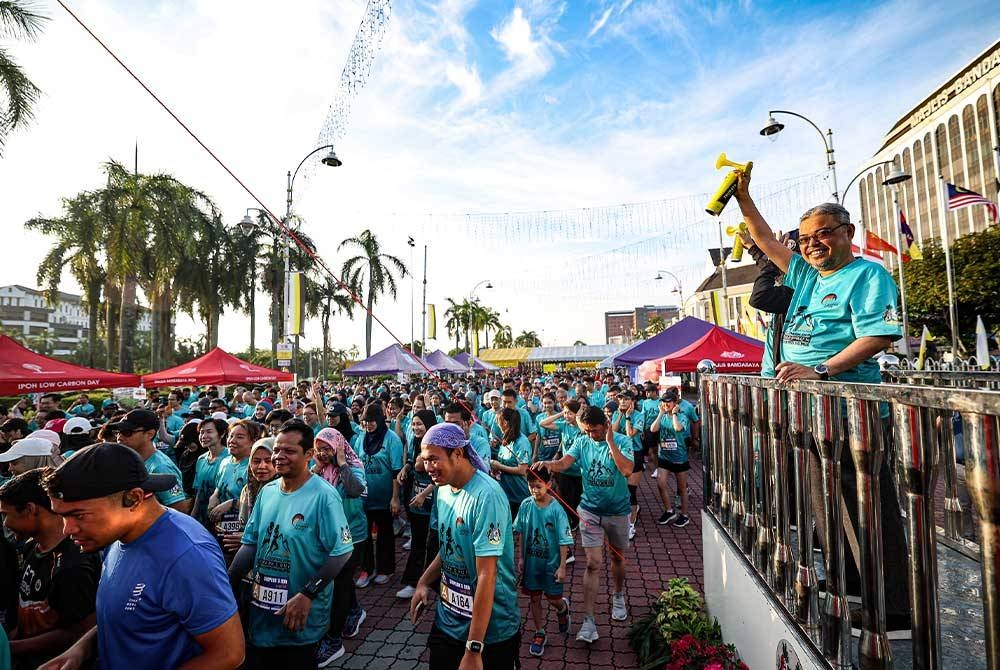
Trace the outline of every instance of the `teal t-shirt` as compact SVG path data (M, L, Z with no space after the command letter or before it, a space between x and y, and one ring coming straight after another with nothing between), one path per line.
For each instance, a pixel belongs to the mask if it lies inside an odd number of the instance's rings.
M155 493L157 499L162 505L169 506L184 501L187 497L182 486L182 476L180 470L172 460L160 451L155 451L144 463L148 474L171 474L175 476L175 485L170 489L166 491Z
M291 632L283 626L283 617L274 614L311 579L330 556L346 554L353 550L353 539L340 496L336 489L314 474L296 491L289 493L282 492L279 479L261 488L243 534L242 543L256 546L255 564L251 573L252 588L248 628L250 644L262 647L311 644L320 640L328 628L331 608L332 584L323 589L313 602L303 632Z
M170 434L176 438L185 425L185 420L177 414L171 414L165 418L164 422L166 429Z
M643 423L644 429L648 430L652 425L658 414L660 401L656 398L649 399L648 398L641 401L641 410L643 417Z
M553 499L543 508L533 498L529 497L523 501L513 525L513 532L521 535L522 575L522 584L525 589L532 591L542 591L548 595L561 595L563 590L563 584L555 582L554 577L561 561L559 546L572 546L574 542L567 515L561 504Z
M553 460L558 452L561 441L561 436L557 425L551 429L542 427L540 421L536 422L539 444L537 458L539 461L544 460ZM547 416L540 415L540 419L544 420Z
M677 416L678 422L682 428L679 432L674 429L673 416L665 414L661 419L658 440L657 455L659 459L672 463L681 464L688 462L688 453L687 444L690 427L688 418L682 410Z
M336 488L341 497L345 515L348 521L354 544L361 542L368 538L368 526L367 517L364 510L364 501L367 495L367 484L364 469L352 466L350 471L366 486L360 497L350 497L346 495L342 481L338 481Z
M556 421L556 427L559 429L561 441L561 450L563 455L566 455L578 436L582 435L582 432L577 425L567 422L565 418L561 418ZM564 474L575 477L581 477L582 473L579 462L574 462L571 466L564 471Z
M610 449L606 441L597 442L588 436L581 434L574 442L567 454L574 457L579 464L582 472L582 493L580 507L598 516L617 516L628 515L631 511L627 477L620 472L612 457ZM615 443L626 458L633 459L632 440L620 434L614 434Z
M793 254L783 283L794 290L782 334L782 353L785 360L811 367L826 362L860 337L883 336L898 338L902 336L897 287L891 276L882 266L863 259L857 259L830 275L823 277L798 254ZM831 378L849 382L880 383L881 377L877 361L872 358Z
M678 403L682 413L687 417L689 425L698 422L700 419L697 408L690 402L682 398Z
M228 456L219 464L215 481L219 504L232 500L237 501L220 518L215 525L215 532L219 535L241 532L243 528L239 518L239 506L238 501L241 493L247 482L250 459L249 454L245 459L235 462L232 456Z
M211 453L207 452L200 455L196 462L193 486L196 492L198 503L197 509L192 510L192 516L204 524L208 524L207 511L210 497L216 488L216 479L219 467L223 461L229 458L229 452L224 448L214 460L210 460Z
M643 412L637 411L632 411L629 415L633 428L637 431L635 435L629 438L632 444L633 451L642 451L642 435L645 424ZM618 429L616 433L627 437L626 430L626 419L619 410L612 415L612 424L618 421Z
M497 556L497 571L492 612L484 640L487 645L508 640L517 633L521 622L517 596L513 549L512 522L508 500L499 484L483 472L477 470L465 486L457 490L447 485L438 488L436 504L439 551L442 566L439 597L436 612L436 626L453 640L467 641L478 580L476 557Z
M589 391L587 396L591 405L601 408L604 408L606 401L606 388L602 386L600 389L596 389L592 391Z
M471 440L474 437L480 437L488 442L489 434L486 429L481 423L473 423L470 425L469 434Z
M470 438L470 444L487 465L491 458L491 448L487 438L477 435L472 435Z
M531 464L532 452L532 447L528 439L522 435L517 438L512 444L507 445L501 444L498 451L497 459L501 464L512 467L516 467L522 464ZM511 503L519 503L526 497L530 495L526 477L522 475L517 475L501 472L499 481L501 486Z
M364 466L368 492L364 505L366 510L385 510L389 509L392 496L394 476L403 468L404 447L401 439L393 432L388 430L383 438L382 446L378 451L370 455L364 450L365 431L356 435L354 448Z

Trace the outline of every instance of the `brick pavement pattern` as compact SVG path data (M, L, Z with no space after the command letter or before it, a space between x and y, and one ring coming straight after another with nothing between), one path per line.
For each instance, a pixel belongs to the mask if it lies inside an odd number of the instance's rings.
M598 594L596 616L600 639L591 645L574 639L582 616L574 609L570 633L564 636L558 633L554 613L548 613L546 650L541 659L527 653L531 635L527 599L520 596L523 623L521 663L524 670L561 670L587 668L636 668L638 662L628 644L627 631L633 620L648 613L651 601L657 597L671 577L686 577L702 592L703 576L700 516L703 499L701 463L693 460L688 479L691 523L684 528L656 525L662 509L655 481L647 469L638 492L640 507L637 535L626 555L627 567L626 588L630 619L614 623L610 619L610 575L606 563L601 576L602 591ZM362 670L410 670L427 668L426 640L434 618L433 606L414 627L407 616L408 602L394 597L401 586L395 579L382 586L373 585L359 591L359 600L368 613L358 637L345 641L347 654L329 667ZM577 562L568 566L567 595L573 603L583 603L582 578L585 567L584 554L577 537L576 550ZM401 539L397 541L397 577L401 572L407 555ZM670 476L670 491L674 491L674 478Z

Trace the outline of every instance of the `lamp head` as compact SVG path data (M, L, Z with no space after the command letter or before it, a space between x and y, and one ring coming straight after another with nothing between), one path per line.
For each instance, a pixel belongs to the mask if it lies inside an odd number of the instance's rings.
M911 175L894 166L882 184L888 186L897 185L910 180L912 177Z
M772 140L776 140L776 134L783 130L784 125L779 122L770 114L765 125L760 131L760 134Z
M329 152L321 161L324 165L331 167L338 167L342 165L342 161L338 157L335 152L332 146Z
M248 212L243 218L238 225L241 232L245 235L250 235L256 227L255 223L250 216Z
M492 283L488 281L485 287L487 289L492 289L493 287Z
M662 280L663 278L662 274L658 272L655 278L653 279L658 280Z

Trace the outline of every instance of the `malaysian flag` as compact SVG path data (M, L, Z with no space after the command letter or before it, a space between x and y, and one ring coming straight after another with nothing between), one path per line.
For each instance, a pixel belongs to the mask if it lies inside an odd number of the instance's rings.
M977 193L968 189L947 183L947 190L948 194L947 205L947 209L950 211L964 207L979 204L987 206L995 223L998 219L998 209L997 204Z

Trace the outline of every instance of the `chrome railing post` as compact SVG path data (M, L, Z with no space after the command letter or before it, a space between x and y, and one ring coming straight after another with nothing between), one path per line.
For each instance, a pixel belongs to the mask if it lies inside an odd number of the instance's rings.
M936 424L944 481L944 528L946 537L957 540L961 539L964 531L963 510L958 494L959 490L954 425L952 419L952 412L941 412Z
M966 445L966 479L968 488L979 515L982 581L987 669L1000 670L1000 417L976 414L963 414Z
M718 445L720 461L722 467L721 480L723 487L721 494L720 508L722 521L733 538L737 537L733 531L735 520L734 510L733 471L734 467L733 458L733 446L728 391L729 383L719 382L716 389L719 401L719 409L720 441Z
M858 533L863 600L863 613L862 630L859 645L860 670L887 670L892 668L892 653L886 631L883 572L883 549L881 523L880 486L879 476L884 454L884 443L878 401L850 399L848 405L849 444L856 471L859 527Z
M702 492L704 503L707 508L712 508L712 493L714 489L715 475L714 471L715 461L712 451L712 443L715 437L710 410L710 387L711 381L704 375L699 375L700 382L699 386L700 408L701 415L704 417L702 434L702 464L703 468L702 487Z
M819 623L817 577L813 560L813 530L811 514L809 467L810 412L809 399L804 393L792 390L788 392L788 422L789 438L793 449L794 469L796 484L798 560L795 583L793 614L813 640L818 639Z
M913 668L917 670L936 670L941 667L940 626L937 588L938 584L934 514L932 503L937 474L937 452L933 422L934 412L928 409L904 404L894 404L896 442L899 446L900 475L905 494L910 552L909 590L912 609L912 625Z
M775 523L774 546L770 569L772 586L781 600L789 606L792 601L792 556L790 546L790 528L789 509L790 493L787 475L788 461L788 445L785 435L785 427L787 423L787 414L784 403L784 391L770 387L767 391L768 401L769 442L772 468L774 475L771 499L773 504Z
M721 506L725 480L724 474L725 468L722 445L723 436L719 403L719 393L720 383L713 379L710 383L710 418L712 438L711 443L713 470L713 481L712 502L715 509L722 519L722 510Z
M727 383L725 409L727 414L728 434L729 439L727 446L730 458L730 473L731 513L730 528L732 537L741 545L742 529L745 512L743 487L744 483L743 472L741 432L738 419L739 409L739 395L737 385L733 383Z
M814 406L812 425L812 435L821 460L825 525L825 559L827 594L824 603L822 622L822 646L824 654L834 667L850 669L851 665L849 605L847 599L844 559L843 526L844 522L841 503L841 457L843 448L841 398L833 396L819 395L813 398Z
M752 400L751 387L740 384L736 386L738 400L738 408L743 492L742 499L744 510L741 526L740 544L745 554L751 559L756 538L758 513L756 503L756 462L752 432L752 418L753 410L751 406Z
M770 568L774 522L771 495L771 478L773 474L770 453L770 447L767 437L768 427L767 396L766 389L756 386L751 389L752 403L752 426L753 450L757 455L757 474L755 478L758 488L759 513L757 519L757 529L753 553L753 562L758 571L771 587L774 587Z

